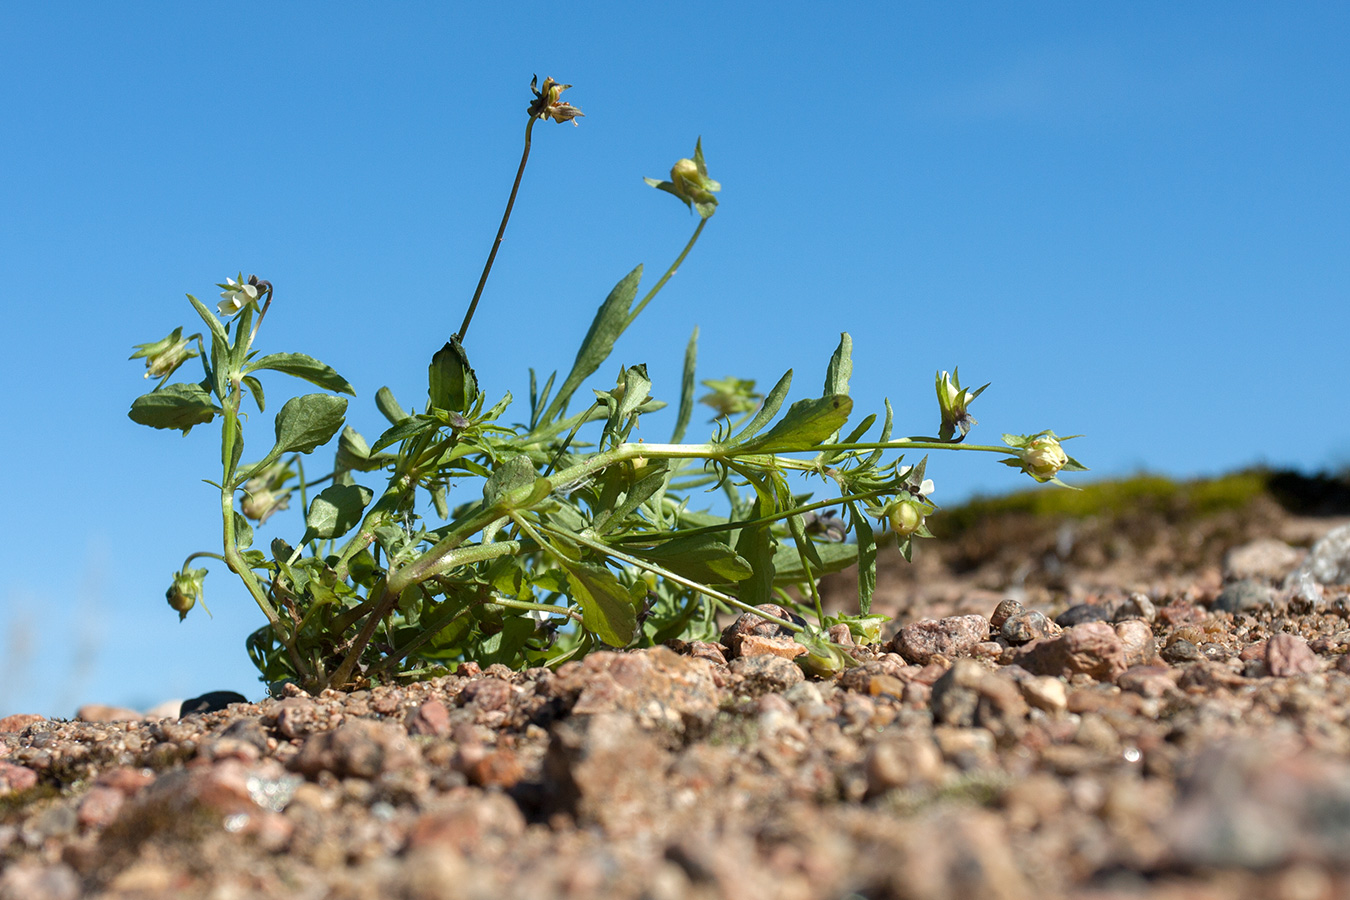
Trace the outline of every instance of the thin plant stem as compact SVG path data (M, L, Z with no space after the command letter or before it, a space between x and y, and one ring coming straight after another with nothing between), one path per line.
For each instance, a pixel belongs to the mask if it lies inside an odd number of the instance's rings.
M631 311L623 327L624 331L631 324L661 289L674 275L697 241L708 219L702 217L693 234L682 251L660 279Z
M531 145L531 136L536 117L531 115L526 127L523 153L500 225L472 299L461 325L456 335L456 339L462 342L475 312L491 270L506 229L529 156Z

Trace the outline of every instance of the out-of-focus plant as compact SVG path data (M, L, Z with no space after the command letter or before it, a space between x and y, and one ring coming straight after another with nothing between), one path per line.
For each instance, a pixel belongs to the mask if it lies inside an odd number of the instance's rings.
M1006 446L966 445L973 392L942 371L937 378L939 437L893 437L889 402L875 437L876 414L849 429L852 340L844 333L826 369L821 395L785 405L793 377L791 369L763 396L742 378L705 381L716 430L707 443L684 442L694 412L697 327L688 343L670 443L632 441L639 419L661 409L643 363L621 366L615 379L585 396L581 389L610 357L616 342L676 272L717 210L720 184L710 178L701 145L672 167L669 181L646 180L698 213L693 235L662 277L639 299L642 266L624 276L599 306L569 372L555 388L556 372L540 386L531 369L528 419L506 425L510 393L489 404L463 346L521 185L536 121L574 122L583 113L559 98L568 85L532 82L524 151L489 257L459 330L430 358L427 399L421 410L405 409L385 387L373 398L389 427L371 442L344 423L351 385L331 367L303 353L259 353L255 341L276 292L270 282L242 274L223 283L216 311L188 295L210 335L182 338L182 328L136 352L160 383L133 403L129 415L138 424L184 432L214 422L222 428L219 488L223 549L189 555L168 591L169 605L183 617L201 601L206 570L191 565L201 557L218 559L238 576L267 619L246 644L266 682L296 681L308 688L349 687L437 673L457 661L552 666L597 648L647 646L671 640L715 638L718 614L751 610L793 632L807 649L802 666L826 674L853 662L825 629L845 623L859 641L877 641L883 619L870 615L878 545L894 541L907 558L935 508L923 458L907 465L900 454L942 449L1013 454L1006 461L1042 482L1083 467L1064 453L1053 432L1005 437ZM285 402L261 457L245 462L244 397L264 412L263 373L289 375L323 389ZM818 589L820 576L857 565L857 613L825 616ZM293 544L278 536L257 547L254 530L295 497L304 511L304 531ZM320 477L307 476L303 459L336 439L335 466ZM695 511L691 501L703 490L721 490L725 512ZM199 356L204 371L200 382L168 382L182 364ZM794 491L790 476L816 478L826 486L823 500ZM794 612L782 619L757 608L772 601Z

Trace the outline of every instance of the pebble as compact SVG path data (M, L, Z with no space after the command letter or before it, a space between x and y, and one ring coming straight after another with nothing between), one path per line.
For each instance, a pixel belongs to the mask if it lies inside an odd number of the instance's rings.
M1125 648L1112 626L1102 621L1090 621L1067 628L1061 636L1033 642L1020 649L1014 656L1014 663L1034 674L1061 676L1086 674L1100 681L1112 681L1127 668Z
M1034 610L1024 610L1007 618L1000 629L1001 636L1011 644L1025 644L1035 640L1051 636L1059 631L1042 612Z
M731 672L741 678L740 690L753 697L770 692L781 692L804 680L804 675L799 667L788 659L773 655L761 655L733 659L730 665Z
M1159 654L1163 660L1174 665L1197 661L1203 657L1195 642L1182 638L1171 639Z
M1054 623L1062 628L1067 628L1090 622L1107 621L1111 619L1112 611L1107 605L1098 603L1080 604L1072 606L1055 618Z
M1276 538L1260 538L1232 549L1224 556L1223 573L1225 579L1231 581L1250 579L1278 580L1283 578L1303 560L1305 553Z
M0 796L15 792L24 791L37 785L38 777L37 773L27 767L2 760L0 760Z
M87 704L80 707L76 713L76 718L82 721L100 723L141 720L145 718L142 713L128 708L101 704Z
M443 737L450 732L449 710L439 698L429 698L408 715L405 725L410 734Z
M752 634L743 635L740 642L740 657L767 655L778 656L790 660L809 653L808 648L789 637L768 637Z
M967 653L972 646L988 639L990 621L979 615L964 615L935 619L924 619L903 626L888 645L887 649L900 655L908 662L919 665L925 665L940 656L949 659Z
M742 642L745 637L751 635L763 637L778 637L791 639L792 635L791 631L784 627L755 614L746 612L739 615L722 633L720 643L728 649L728 658L733 658L740 655ZM755 608L765 613L784 620L801 622L800 617L795 616L782 607L775 604L761 604Z
M1325 586L1350 584L1350 525L1343 525L1329 532L1314 544L1306 558L1289 576L1288 582L1295 583L1300 575L1307 574L1316 582Z
M1138 619L1151 623L1157 618L1157 608L1148 595L1141 592L1134 592L1117 607L1113 616L1113 621L1119 622L1131 619Z
M1248 612L1272 606L1275 594L1270 587L1253 579L1245 579L1229 585L1222 590L1211 607L1216 611L1235 612Z
M1147 622L1140 619L1129 619L1115 623L1114 629L1124 649L1126 667L1146 665L1153 661L1157 654L1157 650L1153 632Z
M13 714L0 719L0 733L18 733L35 724L46 721L44 716L33 714Z
M1274 634L1266 643L1265 652L1265 664L1270 675L1283 678L1316 672L1318 665L1317 657L1303 638L1285 633Z

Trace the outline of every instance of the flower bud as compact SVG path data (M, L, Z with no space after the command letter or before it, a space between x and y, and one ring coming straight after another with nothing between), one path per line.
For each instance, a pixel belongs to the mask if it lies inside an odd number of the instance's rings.
M688 206L696 209L702 218L707 219L715 212L718 202L713 193L721 190L721 184L709 177L701 148L701 137L696 145L694 158L679 159L672 168L670 181L660 181L650 178L643 179L650 185L678 197Z
M903 538L915 534L923 529L926 516L932 509L929 505L917 499L909 498L894 501L886 507L886 519L891 529L897 537Z
M267 488L260 488L250 491L246 484L245 490L249 491L241 502L241 511L245 517L256 522L261 525L274 513L288 508L289 500L289 492L277 494Z
M186 618L187 613L199 600L203 591L203 582L208 570L203 568L182 570L174 574L173 582L166 592L166 599L171 608L179 612L180 621Z
M136 345L137 351L129 359L144 358L147 370L145 377L164 378L171 374L187 360L198 355L196 351L190 347L190 339L182 338L182 328L178 327L169 335L157 342Z
M1068 456L1054 437L1047 435L1040 435L1031 440L1019 453L1024 471L1038 481L1043 482L1053 479L1068 462Z

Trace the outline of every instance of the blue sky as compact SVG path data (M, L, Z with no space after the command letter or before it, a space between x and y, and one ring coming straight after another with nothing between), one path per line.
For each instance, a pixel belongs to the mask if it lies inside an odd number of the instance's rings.
M186 438L133 426L124 412L146 385L128 353L180 324L196 329L184 292L215 301L214 283L241 270L271 279L278 291L261 339L264 350L303 350L331 363L359 389L349 420L368 435L381 429L372 394L387 383L407 405L423 400L426 361L457 326L485 256L519 155L531 74L570 82L582 125L539 127L517 209L466 346L486 390L526 396L525 368L566 368L600 298L637 262L662 272L695 225L680 203L643 185L702 142L723 203L689 262L618 347L617 363L648 362L658 396L674 397L684 341L700 326L700 377L742 376L770 385L789 366L798 373L793 398L816 394L840 330L854 335L857 414L894 403L901 433L930 433L936 424L933 371L959 365L968 384L994 383L974 406L983 443L1006 431L1085 433L1070 449L1101 477L1148 470L1189 477L1260 463L1316 469L1350 464L1345 399L1350 271L1350 7L1338 3L928 4L591 4L488 10L483 4L331 4L7 4L0 16L8 47L0 64L5 126L0 145L0 256L7 291L0 410L8 426L0 610L0 711L68 715L83 701L143 705L214 689L262 692L241 645L262 616L222 569L206 581L214 619L194 613L181 625L162 600L170 575L189 551L219 547L218 513L207 478L218 466L218 436L202 427ZM939 503L1031 484L990 457L931 459ZM277 517L267 536L297 531L297 520ZM272 381L268 408L279 408L286 386Z

